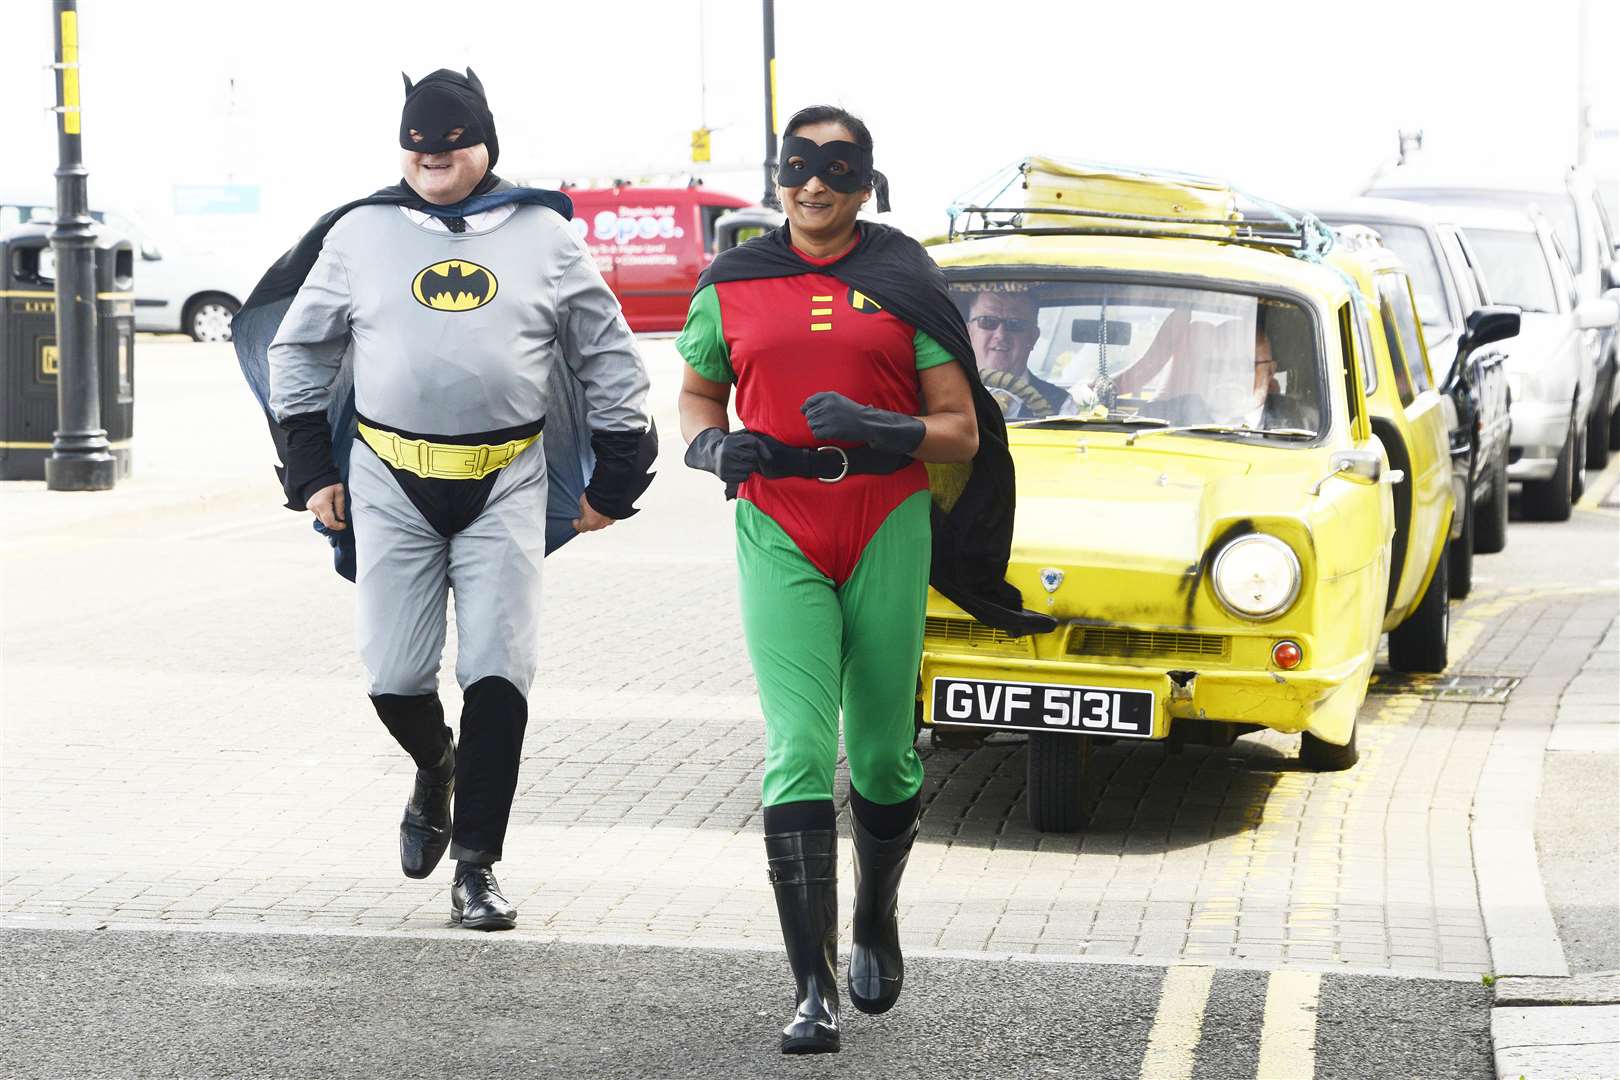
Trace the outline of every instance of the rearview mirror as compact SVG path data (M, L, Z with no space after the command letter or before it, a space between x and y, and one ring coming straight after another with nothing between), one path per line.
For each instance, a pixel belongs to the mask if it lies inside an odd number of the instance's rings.
M1104 327L1104 320L1077 318L1071 324L1071 341L1078 344L1101 344ZM1131 322L1120 320L1106 320L1106 340L1109 345L1123 346L1130 344L1132 327Z
M1517 336L1520 331L1521 317L1519 308L1505 305L1491 305L1478 308L1470 312L1465 321L1465 328L1458 342L1457 353L1459 360L1473 351L1487 344Z
M1601 298L1592 298L1584 301L1575 309L1578 326L1583 330L1599 330L1606 329L1620 322L1620 307L1612 300Z

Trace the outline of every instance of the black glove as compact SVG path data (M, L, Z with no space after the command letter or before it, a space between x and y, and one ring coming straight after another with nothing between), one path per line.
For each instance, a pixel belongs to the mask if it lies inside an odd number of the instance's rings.
M324 410L288 416L280 422L286 448L284 484L289 500L287 505L292 509L303 510L314 493L328 486L340 483L341 479L333 459L331 433Z
M656 460L658 443L655 424L645 431L592 431L591 444L596 463L584 494L591 507L601 514L621 521L639 512L633 504L650 484L654 475L650 468Z
M760 468L761 441L754 433L744 430L729 433L718 427L711 427L699 433L689 445L684 459L686 466L711 472L730 485L740 484Z
M923 420L903 414L861 405L836 392L820 392L809 397L801 407L814 436L819 439L863 442L876 449L898 454L909 454L916 450L927 432Z

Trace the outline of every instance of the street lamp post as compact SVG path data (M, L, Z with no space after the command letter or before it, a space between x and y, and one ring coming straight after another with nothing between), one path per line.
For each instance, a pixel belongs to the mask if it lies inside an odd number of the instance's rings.
M116 467L101 420L96 328L95 234L88 210L87 171L82 161L78 33L76 0L53 0L56 49L58 155L56 204L57 216L49 238L55 258L56 332L59 356L58 385L58 427L44 468L49 490L83 491L112 489L116 479Z
M777 139L775 59L774 0L762 0L763 13L765 114L766 147L763 205L776 209L780 209L775 190L775 176L777 169L778 144Z

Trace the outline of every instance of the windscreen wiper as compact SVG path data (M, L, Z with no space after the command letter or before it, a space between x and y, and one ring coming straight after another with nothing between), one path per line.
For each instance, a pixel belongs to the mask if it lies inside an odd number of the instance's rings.
M1194 425L1157 427L1147 431L1133 431L1125 441L1125 445L1131 445L1144 434L1184 433L1227 434L1246 436L1292 438L1316 438L1319 432L1297 428L1255 428L1243 425L1200 424Z
M1169 422L1160 418L1126 414L1113 414L1105 416L1081 415L1058 416L1007 421L1009 427L1025 428L1039 426L1072 424L1081 425L1116 425L1132 427L1154 427L1167 426Z

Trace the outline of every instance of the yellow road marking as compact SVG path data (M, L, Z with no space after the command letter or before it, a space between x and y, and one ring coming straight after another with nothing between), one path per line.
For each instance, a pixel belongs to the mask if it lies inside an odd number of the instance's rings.
M1620 454L1612 457L1607 466L1598 477L1587 483L1585 495L1575 504L1578 508L1586 510L1600 509L1602 501L1620 482Z
M1159 1005L1140 1072L1142 1080L1189 1080L1193 1074L1194 1052L1198 1044L1214 971L1210 967L1174 966L1167 969L1161 992Z
M1300 1080L1315 1076L1314 1058L1317 1008L1321 975L1315 972L1275 971L1269 977L1263 1018L1257 1074L1258 1080Z

